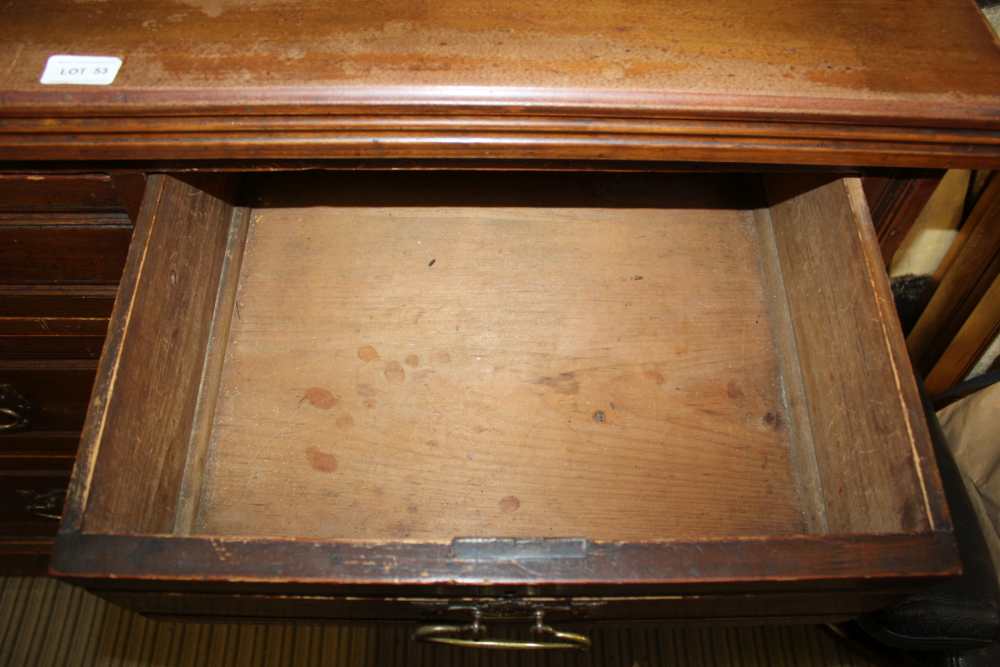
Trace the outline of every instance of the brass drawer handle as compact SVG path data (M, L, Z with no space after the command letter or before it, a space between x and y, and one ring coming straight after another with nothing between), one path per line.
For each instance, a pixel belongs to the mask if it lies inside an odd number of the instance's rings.
M30 427L30 417L31 407L27 400L9 384L0 384L0 433L6 433L25 430Z
M65 501L66 488L55 488L42 490L21 489L16 492L25 499L25 510L38 517L48 519L60 520L62 507Z
M477 638L486 633L486 628L481 621L481 614L477 609L472 623L464 625L429 625L418 628L413 635L413 640L467 648L486 649L537 650L553 650L568 649L585 650L590 648L592 642L588 637L576 633L560 631L544 623L544 611L535 611L535 623L531 629L532 634L539 636L540 640L515 640L493 639L486 637ZM473 635L466 638L460 635ZM544 642L540 639L551 639Z

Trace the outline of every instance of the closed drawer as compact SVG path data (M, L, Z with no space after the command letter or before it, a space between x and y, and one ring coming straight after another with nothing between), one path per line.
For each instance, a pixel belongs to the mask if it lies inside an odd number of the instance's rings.
M64 213L24 214L0 214L0 284L116 284L120 278L131 235L131 224L126 213L83 214L77 213Z
M110 286L83 286L23 287L0 286L0 359L98 359L106 333L108 320L114 301L115 288Z
M497 598L745 595L812 594L818 617L846 609L823 601L832 590L879 597L958 571L949 519L860 182L832 176L388 173L152 178L119 292L53 566L55 572L101 590L147 587L157 592L279 596ZM697 613L725 615L733 608L720 603Z
M51 460L37 462L44 465L37 468L29 467L18 470L9 469L5 466L9 461L0 455L0 574L5 576L20 575L40 576L45 574L64 501L72 462L72 457L59 462Z
M36 471L30 470L13 472L9 471L0 471L0 541L9 536L15 535L20 538L39 537L51 537L57 530L69 479L69 466L63 466L61 470Z
M35 471L72 468L80 438L80 431L33 431L29 429L0 435L0 474L26 470Z
M635 620L722 621L740 623L760 623L773 620L815 618L825 620L838 617L845 620L874 609L883 608L898 598L898 594L868 594L837 590L826 596L822 609L817 608L817 596L804 593L777 595L756 595L644 596L609 598L533 598L511 599L479 598L460 601L430 598L330 598L314 595L229 595L218 593L168 593L125 591L112 591L102 594L105 598L136 610L145 615L197 621L222 617L235 620L276 619L308 619L391 620L456 625L471 622L473 610L478 609L489 633L501 624L530 623L537 611L543 612L545 620L560 626L594 620ZM525 639L530 636L522 630L519 637L514 633L507 635L508 639Z
M115 188L112 178L105 174L75 174L24 173L20 174L0 174L0 212L25 212L34 211L45 212L62 211L113 210L122 208L121 197Z
M25 432L78 431L82 427L95 377L96 361L68 360L64 361L0 361L0 387L5 388L7 397L16 396L16 400L6 400L3 418L4 430L0 431L0 438ZM14 422L23 422L22 426L12 427Z

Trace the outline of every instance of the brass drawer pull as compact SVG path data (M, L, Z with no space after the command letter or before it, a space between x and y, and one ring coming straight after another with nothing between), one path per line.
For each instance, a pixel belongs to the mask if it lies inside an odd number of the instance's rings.
M52 488L43 490L20 489L16 492L25 499L25 510L38 517L48 519L60 520L62 508L65 501L66 488Z
M0 434L25 430L30 427L30 417L31 407L27 400L9 384L0 384Z
M486 634L486 628L481 621L481 614L477 609L472 623L464 625L429 625L418 628L413 635L413 640L461 647L481 649L544 650L577 649L584 650L591 648L591 641L588 637L576 633L560 631L544 623L544 611L535 611L535 623L531 629L532 634L538 636L540 640L517 640L495 639L481 636ZM541 641L548 638L552 641ZM464 637L460 635L472 635Z

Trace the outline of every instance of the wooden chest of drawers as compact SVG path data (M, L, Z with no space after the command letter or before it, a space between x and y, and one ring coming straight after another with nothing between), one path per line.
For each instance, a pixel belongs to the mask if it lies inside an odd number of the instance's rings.
M958 571L951 527L858 174L873 169L1000 165L1000 52L972 3L780 2L768 10L742 3L533 3L339 4L258 0L237 5L192 2L164 13L159 3L57 4L58 10L8 9L15 37L0 47L0 159L58 170L70 163L150 173L99 366L52 571L149 614L426 619L423 639L475 639L482 618L529 619L555 643L582 641L550 630L547 621L587 618L843 618L886 603L914 587ZM74 230L95 254L68 253L70 233L43 241L71 261L9 263L19 280L107 284L125 247L126 227L102 223ZM99 335L81 314L99 303L32 290L58 307L66 341L11 342L13 354L71 361ZM61 52L119 57L123 68L108 86L44 87L37 80L48 56ZM101 23L104 27L80 36L72 26Z
M779 596L742 614L778 618L799 612L806 592L827 601L810 616L854 614L883 603L901 584L956 571L946 510L860 182L832 176L451 173L294 174L151 179L110 329L54 568L147 612L182 613L184 598L133 592L140 584L158 591L193 592L191 614L207 603L218 613L277 615L292 599L309 599L307 615L339 617L362 613L405 618L426 610L451 616L511 594L518 600L503 614L575 619L630 613L603 598L628 596L636 615L670 614L694 602L690 615L739 612L725 595L700 612L704 596L717 592Z
M133 179L94 173L50 173L35 171L0 175L0 415L0 473L3 498L0 504L0 556L4 572L43 572L62 507L116 290L131 238L132 222L125 208L142 193Z

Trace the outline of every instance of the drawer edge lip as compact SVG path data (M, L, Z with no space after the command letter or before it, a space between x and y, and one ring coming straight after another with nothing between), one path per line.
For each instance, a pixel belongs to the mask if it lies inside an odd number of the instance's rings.
M775 131L768 122L750 121L759 136L740 136L718 122L710 121L695 133L666 127L654 133L638 127L633 131L569 131L562 129L527 131L515 126L497 131L429 130L420 127L370 131L274 129L239 132L161 132L140 128L129 133L105 134L94 132L51 134L3 131L0 118L0 160L130 162L147 160L178 165L199 160L247 160L267 163L276 160L383 160L486 159L577 160L604 162L651 160L684 163L726 163L844 167L958 168L1000 168L1000 152L995 131L968 130L968 137L936 140L930 127L922 135L901 127L901 138L874 138L848 130L845 136L827 137L827 130L796 136L796 123L787 123L787 128Z
M238 587L242 590L281 590L296 586L319 587L345 592L385 588L458 594L494 587L526 587L537 593L550 591L594 593L634 588L649 592L824 590L834 589L873 590L909 585L956 576L962 572L954 535L949 531L908 534L864 535L805 535L788 537L710 540L699 542L592 543L585 558L515 562L457 562L451 556L449 543L389 543L377 544L269 539L92 534L65 531L58 534L49 574L85 585L129 587L138 585Z

